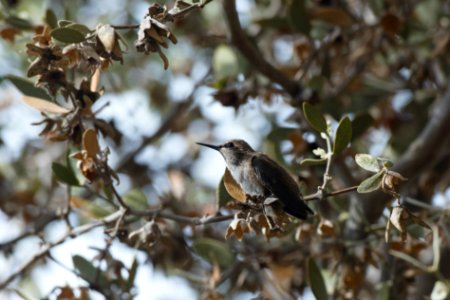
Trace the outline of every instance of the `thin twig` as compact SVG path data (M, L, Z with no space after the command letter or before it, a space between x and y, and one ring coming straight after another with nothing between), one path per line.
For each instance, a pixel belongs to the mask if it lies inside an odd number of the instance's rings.
M204 77L196 83L190 95L186 99L186 100L176 105L168 115L161 125L157 131L150 136L143 139L141 145L134 150L124 156L121 161L117 164L116 171L118 172L122 171L125 167L133 161L136 155L140 153L145 147L151 144L157 140L173 128L174 124L185 114L187 114L189 108L192 104L194 100L194 95L198 88L203 84L210 73L209 70Z
M355 191L357 190L358 186L351 186L353 187L348 187L343 189L331 192L327 192L322 190L318 190L316 193L304 196L303 199L305 201L324 200L323 199L330 197Z
M51 214L43 216L42 219L38 220L30 230L27 230L18 236L8 241L1 243L0 244L0 251L5 251L3 250L7 249L23 239L28 237L32 235L35 235L39 233L50 223L56 220L60 219L60 217L55 213L51 213Z
M323 183L320 187L319 189L323 191L324 190L325 190L327 184L331 178L330 173L331 162L332 160L333 155L333 151L331 147L331 141L329 136L325 133L321 133L321 136L324 140L325 138L327 149L327 161L325 171L323 177Z
M30 259L15 271L8 276L4 281L0 283L0 290L5 288L15 279L24 273L41 259L48 255L49 252L55 247L61 244L70 238L75 238L107 223L114 221L121 216L116 212L98 221L80 226L70 230L63 236L55 242L51 243L44 244L40 251L39 251Z

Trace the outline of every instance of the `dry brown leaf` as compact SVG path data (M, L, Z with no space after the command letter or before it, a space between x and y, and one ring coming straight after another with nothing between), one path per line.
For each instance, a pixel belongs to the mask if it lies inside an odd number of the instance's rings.
M393 34L397 34L402 28L403 23L401 19L396 15L388 12L381 18L380 23L381 26L386 33Z
M353 22L351 16L345 11L339 8L333 7L318 7L311 11L311 18L321 20L335 25L344 27L352 25Z
M279 265L271 264L269 267L273 274L275 279L277 280L277 284L285 291L288 291L291 287L292 281L297 270L296 266L289 264L291 265Z
M0 37L12 43L15 41L15 37L16 35L22 33L16 29L12 27L7 27L0 30Z
M36 109L41 112L50 113L61 114L65 114L70 112L70 110L66 108L60 106L52 102L38 98L29 96L23 96L22 99L26 104Z
M249 228L247 223L245 219L235 218L229 225L226 232L225 238L227 239L232 236L235 235L239 241L241 241L243 237L244 234L249 232Z
M301 242L311 238L313 231L311 224L306 223L302 223L296 230L295 235L295 240Z
M333 223L330 220L326 219L322 219L319 224L317 228L317 232L320 236L329 237L334 236L335 234L335 227Z
M87 157L93 158L97 157L96 156L100 151L100 147L98 142L97 135L94 129L87 129L83 134L83 144L82 148L87 152Z
M109 53L111 53L114 48L116 43L117 43L116 39L116 34L114 29L111 25L107 24L105 25L99 25L96 30L98 38L104 47L105 50Z
M100 83L101 67L97 67L91 79L90 84L90 89L93 93L94 92L98 91L99 83Z
M235 181L230 172L226 167L225 172L223 178L225 187L230 196L236 200L242 203L246 203L246 196L240 185Z

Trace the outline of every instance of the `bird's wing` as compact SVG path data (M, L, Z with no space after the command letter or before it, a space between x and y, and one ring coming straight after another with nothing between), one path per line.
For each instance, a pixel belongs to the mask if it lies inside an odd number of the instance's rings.
M255 155L252 159L252 166L255 172L257 178L263 187L282 202L284 209L289 214L301 219L306 219L308 214L313 214L312 210L310 209L302 199L298 186L290 174L266 155Z

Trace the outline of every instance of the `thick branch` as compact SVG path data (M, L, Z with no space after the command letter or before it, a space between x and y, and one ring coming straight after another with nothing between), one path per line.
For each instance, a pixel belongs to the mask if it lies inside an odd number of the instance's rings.
M300 94L302 90L301 85L289 78L268 62L262 57L262 55L254 45L250 41L244 32L241 26L236 8L235 0L224 0L224 9L231 36L231 41L234 45L248 61L253 67L272 81L282 86L284 90L290 94L293 98L297 98Z
M450 84L441 100L436 101L434 109L427 124L417 138L412 142L407 150L394 167L393 170L410 179L416 177L422 170L426 168L428 163L435 153L438 152L442 145L446 145L446 141L448 137L448 132L450 121ZM387 196L380 196L378 192L364 202L364 211L370 222L374 222L381 214L386 204L391 198Z

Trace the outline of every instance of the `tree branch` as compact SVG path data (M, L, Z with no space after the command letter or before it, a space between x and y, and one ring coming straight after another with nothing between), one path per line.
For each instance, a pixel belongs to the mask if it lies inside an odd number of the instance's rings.
M1 243L0 244L0 251L9 251L6 249L9 249L17 243L23 239L27 238L28 236L35 235L39 233L50 223L61 218L58 215L54 213L50 213L50 214L43 216L42 219L38 220L31 229L27 230L18 236L8 241Z
M298 98L300 95L303 87L295 81L291 79L281 72L262 57L262 55L254 45L250 41L242 29L236 9L236 5L235 0L225 0L223 3L225 13L230 32L232 44L235 46L253 67L272 81L278 84L294 98Z
M120 217L120 210L106 217L99 221L93 223L87 224L74 228L66 233L63 237L52 243L48 243L43 246L34 256L15 271L8 276L4 281L0 282L0 290L5 288L15 279L24 273L41 259L48 255L51 250L55 247L65 242L68 238L72 238L77 237L92 230L93 229L108 223L114 222L116 219Z
M446 145L446 141L449 137L448 132L450 121L450 86L449 84L446 91L441 100L436 101L435 106L427 124L422 131L412 143L396 164L394 165L393 170L410 179L416 177L427 165L430 159L441 147ZM381 214L386 204L391 198L387 196L382 196L378 193L374 193L369 196L367 200L363 201L363 210L370 223L376 221Z

